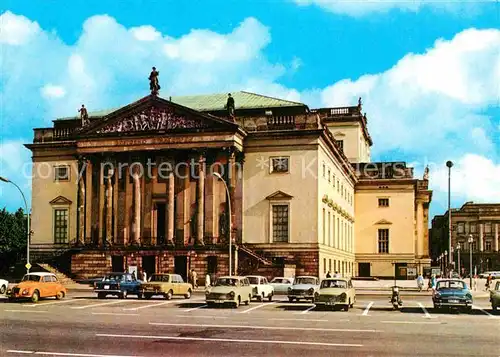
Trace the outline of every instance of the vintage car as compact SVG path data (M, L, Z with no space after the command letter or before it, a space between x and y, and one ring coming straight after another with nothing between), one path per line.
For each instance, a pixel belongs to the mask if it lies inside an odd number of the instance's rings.
M185 283L180 275L176 274L153 274L147 283L142 283L141 287L141 291L143 295L146 299L150 299L153 295L160 295L164 297L169 300L175 295L180 295L187 299L191 298L193 288L190 283Z
M500 281L497 281L490 291L490 300L493 312L494 311L496 311L500 305Z
M40 272L25 274L21 282L8 291L9 300L28 299L35 303L39 301L40 298L53 297L59 300L64 298L67 293L67 289L60 283L55 275L51 273Z
M312 276L300 276L295 278L295 280L292 286L288 288L288 298L290 302L304 300L309 300L314 301L315 294L319 289L319 278Z
M3 279L0 279L0 295L2 295L6 293L9 285L8 281Z
M293 284L293 278L281 277L275 277L270 283L270 284L274 289L274 295L287 295L288 291L288 288L292 286Z
M212 306L218 304L230 304L236 309L243 301L247 306L250 302L253 294L251 285L246 277L232 276L223 276L218 278L210 291L206 291L206 301L207 305Z
M339 306L343 307L344 311L348 311L350 307L353 307L356 297L355 290L350 279L338 278L329 278L322 280L319 291L315 295L314 303L318 306L327 307L334 309Z
M252 275L253 276L246 276L252 288L253 294L253 298L257 298L259 301L263 301L266 297L271 302L274 294L274 288L270 285L265 277Z
M112 273L105 275L101 281L95 282L94 287L94 292L96 292L99 299L104 299L106 296L111 295L117 296L122 299L126 298L130 294L135 295L139 298L143 297L142 296L140 287L142 283L136 279L132 274L128 273Z
M473 298L471 293L466 284L462 280L456 279L442 279L437 281L435 290L434 290L432 298L435 310L445 307L450 308L461 308L468 312L472 311Z

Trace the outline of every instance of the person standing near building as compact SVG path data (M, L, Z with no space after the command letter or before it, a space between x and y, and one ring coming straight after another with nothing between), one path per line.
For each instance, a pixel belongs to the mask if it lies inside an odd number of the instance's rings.
M143 282L147 282L147 275L145 271L146 270L142 270L142 274L141 278Z
M326 278L331 278L331 275L329 270L327 274L326 273Z
M197 289L196 288L198 287L197 282L197 274L195 270L193 268L191 271L192 282L193 288Z
M210 287L211 283L210 275L207 272L205 279L205 288L208 289Z

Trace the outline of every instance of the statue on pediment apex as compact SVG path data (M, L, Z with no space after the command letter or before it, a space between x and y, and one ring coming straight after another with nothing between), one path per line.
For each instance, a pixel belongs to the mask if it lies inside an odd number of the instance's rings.
M358 99L358 106L357 106L359 113L361 113L362 107L362 99L360 96Z
M234 99L231 95L231 93L228 93L227 103L226 104L225 108L227 109L229 117L234 119L235 115L235 103Z
M429 166L427 165L424 171L423 178L423 180L429 180Z
M156 96L157 95L159 94L159 91L161 88L159 84L159 71L157 71L155 67L152 67L152 70L148 78L150 82L150 86L151 94Z
M84 105L83 103L81 107L78 111L80 113L81 125L82 127L87 125L89 122L88 114L87 110Z

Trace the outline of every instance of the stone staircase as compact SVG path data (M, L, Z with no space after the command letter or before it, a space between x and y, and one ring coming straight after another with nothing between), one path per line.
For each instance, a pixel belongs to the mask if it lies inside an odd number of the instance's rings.
M76 282L66 275L50 265L46 263L37 263L38 266L44 270L51 273L55 275L60 282L64 285L76 284Z
M249 256L255 259L259 262L266 266L271 266L274 264L270 260L263 256L258 254L248 247L242 244L238 245L238 249L243 252L247 254Z

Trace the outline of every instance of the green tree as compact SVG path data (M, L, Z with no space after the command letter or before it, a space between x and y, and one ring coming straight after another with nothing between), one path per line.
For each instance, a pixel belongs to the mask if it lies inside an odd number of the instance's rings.
M27 235L27 222L25 212L20 208L14 213L9 213L4 207L0 212L0 270L3 270L21 260L26 249Z

